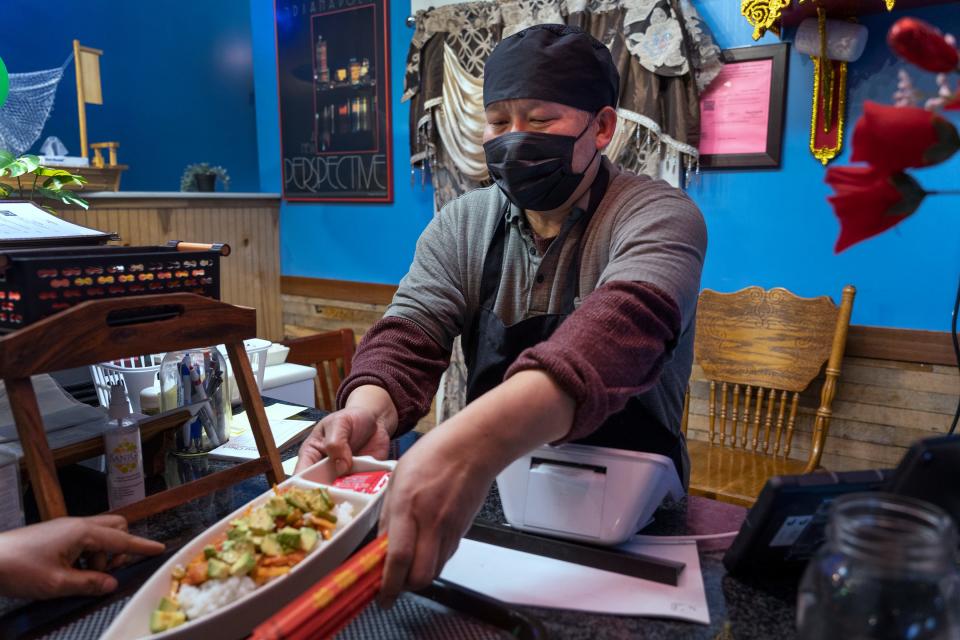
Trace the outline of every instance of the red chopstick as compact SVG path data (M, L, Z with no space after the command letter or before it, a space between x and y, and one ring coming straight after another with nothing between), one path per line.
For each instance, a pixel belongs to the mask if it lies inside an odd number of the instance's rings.
M344 627L374 599L379 591L388 544L386 535L381 535L358 552L344 564L320 581L313 587L254 629L251 640L305 640L331 637Z
M310 637L332 638L355 619L376 597L380 589L382 574L382 570L371 574L363 579L366 584L357 583L345 594L342 608L327 620L319 630L318 634Z

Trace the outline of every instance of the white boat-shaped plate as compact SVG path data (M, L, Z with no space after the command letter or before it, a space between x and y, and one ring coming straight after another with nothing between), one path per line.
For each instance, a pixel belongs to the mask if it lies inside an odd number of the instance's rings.
M278 486L327 487L334 502L348 501L354 505L354 519L342 528L335 531L333 536L309 554L286 575L268 582L252 592L214 612L162 633L151 634L148 627L151 614L157 607L162 597L168 594L171 583L171 572L176 565L186 565L227 529L230 521L242 515L248 507L259 506L273 495L272 489L256 498L210 527L182 548L157 570L140 588L108 628L100 640L130 640L147 637L153 640L171 640L177 638L208 638L227 639L247 637L254 627L287 604L345 561L377 523L384 491L372 495L331 487L337 476L330 459L325 459L283 482ZM370 471L393 470L396 461L380 461L365 456L355 458L350 473Z

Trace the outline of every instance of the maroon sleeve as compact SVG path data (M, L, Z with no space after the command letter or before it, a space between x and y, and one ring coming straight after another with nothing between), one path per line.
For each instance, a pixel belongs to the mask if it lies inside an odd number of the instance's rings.
M388 392L398 412L397 437L413 428L420 419L429 412L441 376L449 364L450 354L428 335L415 321L397 317L384 317L368 330L361 341L353 360L351 373L342 383L337 394L337 407L342 408L350 393L359 386L371 384L382 387Z
M506 373L505 379L522 370L537 369L546 371L577 403L572 429L563 441L581 439L596 430L608 416L621 410L631 397L648 389L657 381L664 362L680 332L680 312L675 302L661 290L645 282L614 281L601 286L584 299L583 304L565 320L549 339L524 351Z

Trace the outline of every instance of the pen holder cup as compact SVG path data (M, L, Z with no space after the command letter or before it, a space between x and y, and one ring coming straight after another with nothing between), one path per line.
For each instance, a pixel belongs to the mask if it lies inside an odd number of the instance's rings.
M204 349L194 349L167 353L160 366L160 405L162 412L188 406L192 417L177 430L175 452L181 455L194 455L206 453L229 441L232 413L230 399L230 382L225 359L216 347Z

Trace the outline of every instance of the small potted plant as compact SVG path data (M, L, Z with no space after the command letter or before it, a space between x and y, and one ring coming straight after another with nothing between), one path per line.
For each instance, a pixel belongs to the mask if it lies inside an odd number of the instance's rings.
M186 192L214 192L217 178L219 178L225 191L229 190L229 185L230 179L226 169L220 166L212 166L206 163L190 164L185 169L181 179L181 191Z
M49 211L54 212L45 202L54 201L87 209L89 205L86 200L76 195L74 190L83 188L87 181L84 177L72 174L65 169L43 166L38 156L26 154L18 157L8 151L0 150L0 200L28 200L41 206Z

